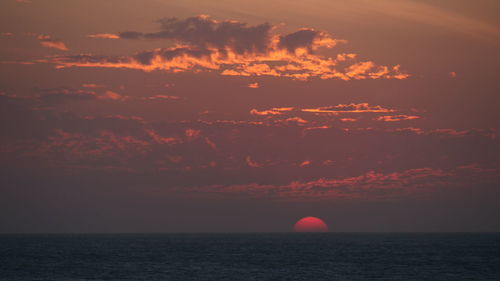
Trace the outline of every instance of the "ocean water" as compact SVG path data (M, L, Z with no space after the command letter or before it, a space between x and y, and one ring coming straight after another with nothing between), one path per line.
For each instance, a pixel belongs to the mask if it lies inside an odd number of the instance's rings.
M314 234L284 233L280 234L132 234L98 235L91 234L79 235L0 235L0 281L31 281L136 280L347 280L500 280L500 234L418 234L332 233Z

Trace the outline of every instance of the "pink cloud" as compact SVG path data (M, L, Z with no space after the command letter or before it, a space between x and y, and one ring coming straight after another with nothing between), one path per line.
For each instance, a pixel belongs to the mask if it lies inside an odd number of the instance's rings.
M255 168L262 167L262 165L252 160L250 156L246 156L245 160L247 165L250 167Z
M310 181L293 181L287 184L279 185L254 184L221 186L219 185L196 188L196 192L224 194L241 193L253 197L269 197L283 200L316 201L336 199L361 199L378 200L393 199L414 194L420 194L433 191L437 188L445 186L453 179L454 173L438 169L424 168L404 170L400 172L382 173L370 171L358 176L352 177L330 179L322 178Z

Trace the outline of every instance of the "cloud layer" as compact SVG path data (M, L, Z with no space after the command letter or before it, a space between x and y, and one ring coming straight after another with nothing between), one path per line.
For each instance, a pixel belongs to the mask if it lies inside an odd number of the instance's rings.
M0 95L1 110L10 121L1 123L2 145L0 166L4 167L35 168L40 165L65 174L121 172L145 178L160 189L180 193L198 194L202 196L227 196L262 197L283 200L390 200L410 196L423 196L451 186L463 186L469 184L498 184L498 164L499 139L493 130L476 130L458 131L449 129L427 130L414 127L378 128L352 127L348 129L333 125L326 120L354 114L356 118L395 112L398 119L400 110L364 103L341 104L321 107L326 113L307 112L291 107L277 107L265 110L249 112L259 121L243 120L220 120L214 121L188 120L173 122L149 121L139 117L118 115L98 116L83 116L49 107L70 102L118 102L113 95L61 88L44 90L34 97L19 97ZM322 113L323 121L309 118ZM342 116L329 115L330 111L335 111Z

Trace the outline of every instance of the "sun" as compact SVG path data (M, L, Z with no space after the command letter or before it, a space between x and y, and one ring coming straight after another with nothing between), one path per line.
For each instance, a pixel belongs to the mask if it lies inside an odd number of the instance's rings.
M327 224L322 220L316 217L308 216L310 217L305 217L296 222L294 226L293 227L293 231L296 232L328 232L329 230Z

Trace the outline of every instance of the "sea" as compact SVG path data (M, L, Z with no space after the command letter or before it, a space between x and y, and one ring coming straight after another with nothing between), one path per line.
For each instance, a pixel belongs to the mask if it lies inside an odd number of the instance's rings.
M363 280L451 280L500 280L500 233L236 233L201 234L0 234L0 281L47 281L128 280L132 281L189 280L340 280L350 281Z

